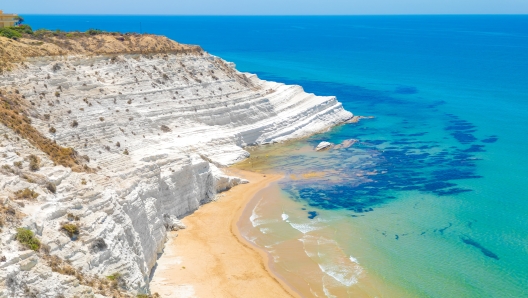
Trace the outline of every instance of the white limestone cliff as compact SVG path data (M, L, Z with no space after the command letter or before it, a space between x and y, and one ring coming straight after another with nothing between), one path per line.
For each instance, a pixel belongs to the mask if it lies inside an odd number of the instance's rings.
M183 228L178 219L196 210L200 205L215 199L215 194L247 181L223 174L218 168L228 166L250 156L242 147L283 141L306 136L326 130L353 117L334 97L322 97L305 93L301 87L260 80L254 75L236 71L233 65L206 53L186 55L175 54L91 56L83 55L32 58L15 70L0 75L0 90L21 94L30 105L31 124L43 135L55 141L61 146L74 148L90 168L97 169L94 173L75 172L68 168L56 165L44 154L9 128L0 124L0 166L6 165L16 171L0 170L0 203L23 215L18 224L4 227L0 235L0 257L5 256L7 261L0 263L0 297L20 297L34 293L38 297L111 295L80 283L74 277L52 271L45 260L34 251L21 251L19 243L15 239L15 226L26 227L34 231L42 243L49 247L49 254L66 261L85 275L109 276L119 272L122 288L132 293L148 293L149 276L163 247L168 230ZM60 230L61 223L72 221L81 226L78 240L73 240ZM36 200L19 202L13 201L14 193L27 187L40 194ZM37 154L42 165L39 171L29 171L26 156ZM57 188L54 194L45 187L52 182ZM20 170L12 165L18 161L22 162Z

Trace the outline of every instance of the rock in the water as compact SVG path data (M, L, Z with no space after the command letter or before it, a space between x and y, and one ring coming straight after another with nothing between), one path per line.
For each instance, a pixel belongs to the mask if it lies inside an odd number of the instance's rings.
M329 142L324 141L322 142L321 142L317 145L315 149L316 151L320 151L324 150L329 149L333 146L333 144Z
M373 119L376 117L372 116L353 116L353 117L346 121L345 123L349 124L353 124L357 123L362 119Z

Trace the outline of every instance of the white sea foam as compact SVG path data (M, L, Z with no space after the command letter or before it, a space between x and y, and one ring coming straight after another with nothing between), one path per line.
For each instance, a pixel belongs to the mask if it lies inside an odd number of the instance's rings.
M272 232L273 230L271 228L263 227L264 228L260 228L260 230L263 234L267 234Z
M322 272L336 281L343 286L350 287L358 282L358 278L362 272L362 268L354 257L346 255L335 240L328 239L322 236L304 235L300 240L303 244L306 255L317 263Z
M281 216L283 221L287 221L289 217L289 215L284 213L283 212Z
M326 287L325 283L323 281L323 290L325 294L326 297L331 298L337 298L337 296L331 294L327 288Z
M323 272L337 281L344 286L349 287L357 283L358 279L359 273L361 273L361 269L354 265L346 264L334 264L330 262L323 263L318 263L319 267Z
M336 220L334 218L326 219L322 217L317 217L313 219L308 220L305 218L294 218L292 219L288 216L287 222L295 229L299 231L304 234L308 233L312 231L320 230L326 227L331 224Z
M318 219L313 219L308 222L300 223L296 223L289 221L287 221L293 228L299 231L304 234L324 228L324 225L321 225L322 221Z
M256 224L256 220L260 217L256 214L256 210L257 206L255 206L252 211L252 213L249 219L250 219L251 222L253 226L254 227L258 226Z
M312 224L301 224L291 223L290 221L290 225L295 229L299 231L304 234L306 234L306 233L320 229L322 228Z
M359 264L359 261L355 258L352 256L350 256L349 259L351 261L354 263Z
M251 237L246 235L243 236L249 241L253 243L256 243L256 240L259 238L255 236Z
M249 218L251 222L253 227L257 227L262 225L271 223L278 222L278 220L276 219L262 219L263 216L257 214L257 209L259 208L259 204L258 204L253 208L251 216Z
M275 246L284 242L285 241L279 240L281 241L277 241L273 243L263 246L268 249L274 248Z
M319 296L310 286L310 291L312 294L313 295L315 296L313 297L319 297Z

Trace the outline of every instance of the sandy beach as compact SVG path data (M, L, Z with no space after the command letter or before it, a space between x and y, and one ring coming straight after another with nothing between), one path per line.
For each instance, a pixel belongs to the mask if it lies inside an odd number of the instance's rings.
M152 293L157 293L164 297L301 297L281 280L275 277L268 268L268 259L266 254L258 250L239 235L236 224L246 205L257 192L283 176L279 175L260 174L234 169L227 169L226 173L247 179L251 183L237 186L230 190L221 194L216 202L212 202L203 206L198 210L182 220L187 227L186 229L170 233L163 254L158 261L158 265L150 285Z

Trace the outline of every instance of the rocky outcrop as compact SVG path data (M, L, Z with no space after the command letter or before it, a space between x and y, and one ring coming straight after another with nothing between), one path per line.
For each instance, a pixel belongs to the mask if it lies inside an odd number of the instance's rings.
M335 145L329 142L323 141L316 146L314 150L316 151L320 151L329 149L333 147Z
M0 202L22 215L19 221L6 222L0 236L0 250L7 260L0 265L0 297L8 297L23 288L36 293L38 297L97 295L112 295L113 290L85 284L74 277L53 271L45 254L67 261L79 274L103 276L119 276L119 289L133 293L147 293L150 272L163 248L167 232L185 227L177 219L196 210L200 205L215 199L216 194L246 181L223 174L218 168L230 165L250 156L242 147L276 142L302 137L328 129L353 117L334 97L321 97L305 93L301 87L260 80L255 75L237 72L234 65L201 51L167 53L107 55L75 55L26 58L23 65L0 76L0 88L5 96L17 96L27 102L27 112L32 126L41 134L65 148L72 148L92 171L80 172L56 164L48 156L7 126L0 124ZM20 251L21 247L15 237L17 227L27 227L35 233L45 248L38 253ZM34 200L16 200L16 192L27 188L39 194ZM80 227L76 241L61 229L65 222ZM38 157L40 165L37 171L29 170L30 154Z

